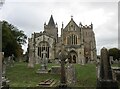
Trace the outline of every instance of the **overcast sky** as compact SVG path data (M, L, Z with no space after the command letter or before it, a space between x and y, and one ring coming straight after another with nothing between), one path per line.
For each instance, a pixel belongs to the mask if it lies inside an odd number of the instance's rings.
M99 54L102 47L108 47L106 48L117 47L118 49L118 4L117 0L113 1L114 0L107 0L103 2L104 1L93 0L88 2L87 0L84 0L84 2L79 0L58 0L34 0L6 0L4 5L1 7L0 12L0 20L5 20L14 25L19 29L24 31L27 36L30 37L33 32L39 32L44 30L44 22L48 23L48 22L52 13L55 23L56 21L58 25L59 35L60 37L60 33L62 24L63 21L65 27L67 25L71 18L72 15L74 20L79 26L80 21L83 25L90 25L92 21L93 25L93 29L95 33L97 49L97 53ZM27 47L27 44L23 46L23 47L26 52Z

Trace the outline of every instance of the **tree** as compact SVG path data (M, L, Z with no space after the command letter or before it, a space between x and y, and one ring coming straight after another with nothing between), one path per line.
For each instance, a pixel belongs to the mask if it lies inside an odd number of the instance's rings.
M120 56L120 50L117 48L112 48L110 49L109 50L109 56L113 56L113 60L117 60L115 59L119 60Z
M22 44L23 46L26 42L27 37L22 30L17 29L17 27L13 26L13 25L8 23L7 21L3 21L2 24L2 51L4 52L5 56L6 57L11 56L13 53L16 57L20 57L23 53Z

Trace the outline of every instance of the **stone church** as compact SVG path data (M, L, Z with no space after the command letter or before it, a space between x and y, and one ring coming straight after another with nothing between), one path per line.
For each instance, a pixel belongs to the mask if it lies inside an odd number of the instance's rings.
M39 33L34 32L28 40L28 45L29 61L34 61L34 63L40 63L40 62L43 57L42 51L43 52L45 49L46 53L46 57L48 58L49 62L54 62L55 60L59 60L58 56L61 50L61 45L64 44L64 47L69 56L68 59L69 62L72 63L84 64L89 62L97 60L96 59L96 48L95 35L93 29L93 24L83 26L81 22L78 26L73 19L73 17L71 17L71 19L68 24L64 27L64 25L62 22L61 35L62 36L58 37L58 27L57 23L55 23L52 14L50 18L48 24L44 23L44 31Z

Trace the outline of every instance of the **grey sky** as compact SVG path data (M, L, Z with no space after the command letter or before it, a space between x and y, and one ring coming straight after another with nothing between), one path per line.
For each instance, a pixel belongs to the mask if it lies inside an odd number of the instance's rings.
M113 0L107 0L104 2L96 0L94 0L87 2L87 0L86 0L83 2L82 2L79 0L68 0L64 1L64 0L59 1L55 0L31 0L6 0L5 4L3 6L0 10L0 20L5 20L14 25L18 27L19 29L24 30L28 37L30 37L32 32L38 32L43 31L44 22L48 23L51 14L52 14L55 21L58 25L59 34L60 36L60 31L62 22L63 22L65 27L70 20L72 14L74 20L78 25L81 21L83 25L90 25L92 21L93 25L96 39L97 51L98 55L100 50L103 47L111 48L112 47L118 47L118 4L117 0L115 0L113 3ZM27 46L28 45L23 46L23 47L26 51Z

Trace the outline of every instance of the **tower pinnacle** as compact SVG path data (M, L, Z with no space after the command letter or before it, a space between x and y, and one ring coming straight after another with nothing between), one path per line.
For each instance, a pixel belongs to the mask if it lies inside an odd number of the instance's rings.
M48 23L48 26L52 27L56 27L55 26L54 20L52 14Z

